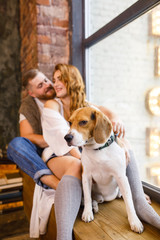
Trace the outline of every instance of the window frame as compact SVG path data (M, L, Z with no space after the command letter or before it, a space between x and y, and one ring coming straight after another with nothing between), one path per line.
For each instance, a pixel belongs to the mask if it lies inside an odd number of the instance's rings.
M83 0L72 0L74 1L70 1L70 33L71 31L70 38L70 63L74 65L78 68L81 73L83 77L84 80L85 78L85 69L84 65L85 53L85 49L83 45L85 33L84 31L85 19L85 1ZM78 8L78 12L77 10Z
M71 58L70 62L77 67L80 71L83 77L86 87L86 91L89 96L89 71L88 73L89 65L88 54L87 52L90 47L96 44L122 28L128 24L135 20L155 7L160 4L160 0L139 0L132 5L124 11L119 15L105 25L94 33L86 38L85 37L85 11L87 11L85 8L87 1L83 0L79 1L80 0L71 1L71 17L72 15L71 24L71 29L72 33L71 42L72 49L71 50ZM145 193L152 197L152 198L158 202L160 202L160 188L159 188L148 183L142 181L143 186Z

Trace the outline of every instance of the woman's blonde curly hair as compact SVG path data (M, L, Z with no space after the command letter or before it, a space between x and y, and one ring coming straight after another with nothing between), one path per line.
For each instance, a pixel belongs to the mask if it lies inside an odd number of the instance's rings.
M57 64L55 67L53 75L58 69L61 73L61 80L65 85L66 86L68 95L71 97L70 104L70 114L72 114L74 110L79 109L77 108L88 106L87 102L85 101L86 97L85 92L85 88L83 80L81 75L79 71L76 67L72 65L62 64Z

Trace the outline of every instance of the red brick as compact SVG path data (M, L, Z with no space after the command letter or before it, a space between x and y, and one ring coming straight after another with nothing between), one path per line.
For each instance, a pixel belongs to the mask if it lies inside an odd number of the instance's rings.
M42 63L47 63L47 64L51 62L51 56L42 54L39 54L38 57L39 62Z
M67 5L68 7L68 0L52 0L52 4L55 6L62 6ZM72 0L74 1L76 0Z
M54 18L52 22L53 25L58 27L67 28L68 28L69 22L68 20L60 20L56 18Z
M50 4L51 0L36 0L36 3L40 5L50 6L51 4L51 2Z
M50 36L42 35L38 35L38 43L52 44L50 43L52 43L51 38Z
M20 3L20 26L21 46L21 51L20 49L21 57L21 68L22 76L23 78L23 73L27 70L32 67L37 67L38 58L37 57L38 52L37 51L37 31L36 33L37 25L37 14L36 1L28 0L21 0Z
M55 65L53 65L52 60L51 62L46 64L44 63L39 63L38 66L39 70L43 72L43 74L44 72L46 76L47 74L47 77L51 80L52 80L52 76Z
M48 26L52 26L52 19L50 17L46 16L39 16L37 19L37 24L39 25Z
M54 26L55 27L52 27L50 31L52 32L50 33L53 33L57 35L66 36L67 36L68 29Z
M37 13L37 17L40 13L40 8L38 4L36 7Z

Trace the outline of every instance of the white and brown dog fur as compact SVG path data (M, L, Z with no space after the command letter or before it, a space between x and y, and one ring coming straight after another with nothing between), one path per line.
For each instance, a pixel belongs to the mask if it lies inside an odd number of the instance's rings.
M132 196L127 176L126 175L126 162L125 153L124 149L119 146L115 141L110 145L101 149L102 150L97 150L104 145L113 134L112 125L110 121L103 113L96 109L91 107L85 107L76 110L72 115L69 120L70 124L70 129L69 133L65 137L65 138L69 145L78 146L82 146L82 166L83 170L82 177L82 181L84 197L84 210L82 216L82 220L86 222L91 222L94 218L92 208L92 203L93 205L94 212L98 212L98 203L102 203L104 201L109 201L113 200L118 197L119 193L119 189L123 197L126 207L129 222L132 230L138 233L143 233L143 226L136 214L133 203ZM92 191L93 200L91 196L91 189Z

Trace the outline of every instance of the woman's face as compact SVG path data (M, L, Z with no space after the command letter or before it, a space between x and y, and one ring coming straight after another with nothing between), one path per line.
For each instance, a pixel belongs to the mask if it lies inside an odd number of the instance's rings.
M55 90L56 94L57 97L62 98L67 96L67 91L66 87L62 81L61 80L61 74L60 70L58 70L54 73L53 80L53 86Z

